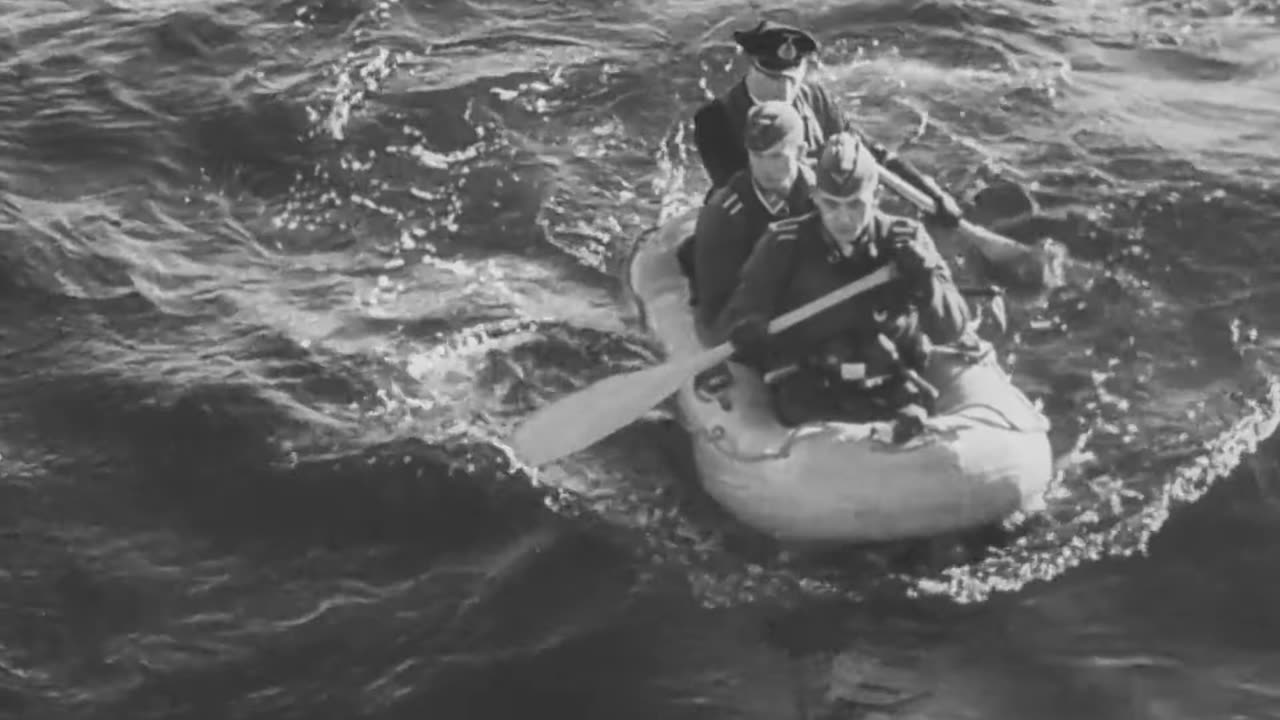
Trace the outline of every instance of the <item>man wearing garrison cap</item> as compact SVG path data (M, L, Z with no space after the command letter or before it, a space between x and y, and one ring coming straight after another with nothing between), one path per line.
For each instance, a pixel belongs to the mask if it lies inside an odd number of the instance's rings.
M747 159L743 139L746 114L751 105L768 100L779 100L793 104L804 121L806 142L810 152L814 154L828 136L842 131L857 132L821 84L806 78L809 58L816 55L820 47L814 36L800 29L766 20L754 28L734 32L733 38L751 62L744 77L724 94L701 107L694 115L694 139L702 162L714 187L721 187L739 170L746 167ZM935 220L946 227L955 227L962 215L954 199L912 165L896 157L887 148L863 136L863 141L877 161L923 191L935 201Z
M715 325L724 306L737 284L739 270L770 223L814 210L810 196L811 172L804 162L805 150L804 123L794 106L782 101L766 101L750 107L746 117L744 143L749 159L747 168L736 173L723 187L716 189L700 211L694 237L694 286L697 291L696 316L702 327Z
M816 211L774 223L764 232L742 269L740 279L716 324L707 331L714 341L730 340L736 348L735 359L766 373L785 367L797 369L774 386L778 415L791 425L823 417L862 422L895 418L919 424L927 411L926 391L904 371L923 371L931 343L949 343L961 337L969 323L968 309L932 239L916 220L883 214L876 205L880 169L871 152L856 135L842 131L827 139L816 165L811 193ZM800 323L777 336L769 336L766 325L773 318L831 292L890 263L897 267L900 277Z

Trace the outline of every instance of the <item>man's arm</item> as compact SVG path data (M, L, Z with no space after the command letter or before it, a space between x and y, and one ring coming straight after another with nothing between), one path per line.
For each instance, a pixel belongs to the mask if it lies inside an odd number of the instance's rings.
M694 116L694 142L704 168L714 188L724 186L735 173L746 166L747 162L745 147L740 147L742 139L733 137L733 125L729 121L724 103L717 99L709 102L699 109Z
M899 248L899 259L906 253L915 257L907 264L916 266L920 271L915 278L907 277L906 281L914 283L922 330L934 343L943 344L953 342L962 336L971 322L968 304L954 282L949 266L938 251L934 242L922 225L914 221L902 219L895 222L889 231L895 235L894 242ZM905 250L904 245L911 249Z
M694 259L695 281L699 299L696 311L698 321L703 328L713 328L738 283L739 274L749 255L749 243L744 233L742 200L731 187L715 189L699 213L694 235Z
M706 326L713 342L722 342L728 339L734 327L747 320L770 321L776 316L780 292L787 282L792 271L799 221L806 216L773 222L756 244L741 271L735 288L718 317Z

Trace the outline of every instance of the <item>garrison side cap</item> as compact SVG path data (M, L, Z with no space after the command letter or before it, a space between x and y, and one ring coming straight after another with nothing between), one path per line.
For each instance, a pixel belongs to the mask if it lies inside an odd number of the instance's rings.
M839 197L850 197L860 192L865 187L879 182L879 165L859 137L849 132L841 132L828 138L822 148L814 170L816 188L824 193Z
M805 143L804 122L797 109L790 103L779 101L766 101L752 106L748 112L744 129L744 143L748 150L755 152L766 152L784 143L789 143L797 147Z

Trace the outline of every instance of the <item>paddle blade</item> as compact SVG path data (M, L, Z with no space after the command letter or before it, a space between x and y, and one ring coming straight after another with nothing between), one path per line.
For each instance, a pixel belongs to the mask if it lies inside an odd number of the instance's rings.
M959 230L961 235L992 263L1006 265L1014 265L1023 262L1033 253L1033 249L985 228L967 221L962 221Z
M971 199L972 207L965 212L965 217L975 224L989 227L999 233L1005 228L1022 224L1035 217L1042 211L1039 204L1023 184L1006 180L996 179L978 191Z
M1063 248L1030 247L966 220L962 220L957 230L959 235L968 241L986 260L992 267L1000 268L1016 277L1021 282L1047 288L1059 287L1064 282L1062 272L1065 265L1065 253ZM881 180L889 187L926 213L933 212L934 203L927 193L909 183L886 168L881 167ZM1034 209L1034 199L1027 194L1028 207Z
M707 366L708 358L705 353L636 371L609 377L543 407L527 418L513 434L512 444L517 457L523 462L536 466L557 460L586 448L638 419L663 400L678 390L682 384Z
M1066 283L1066 268L1069 259L1064 246L1047 238L1033 245L1022 244L978 226L964 222L959 229L961 235L977 249L986 260L988 268L1005 282L1021 287L1038 290L1060 287Z

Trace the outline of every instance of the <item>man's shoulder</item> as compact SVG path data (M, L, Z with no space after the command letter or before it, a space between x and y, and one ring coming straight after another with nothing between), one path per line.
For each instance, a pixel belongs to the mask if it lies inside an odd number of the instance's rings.
M800 84L801 91L825 96L829 96L829 92L824 84L819 80L813 77L806 77Z
M812 103L824 104L828 105L832 104L831 93L822 82L816 79L808 78L803 81L799 87L799 93Z
M733 84L728 90L718 96L718 99L725 110L739 112L745 116L747 111L754 101L752 99L747 89L745 79L741 79Z
M753 190L753 180L750 168L749 166L735 171L725 183L725 188L730 188L740 195L741 195Z
M816 80L807 80L799 87L798 96L803 103L809 106L823 124L825 129L829 133L837 132L842 129L848 129L848 120L826 87Z
M713 191L704 207L720 217L733 217L739 215L744 210L744 204L738 181L740 173L736 173L729 182Z
M719 98L713 98L702 105L694 112L693 119L695 127L705 127L718 123L723 116L725 109L723 101Z
M695 124L701 124L718 122L728 119L736 112L745 115L746 111L751 103L750 97L746 92L744 83L739 82L723 93L704 102L694 113Z

